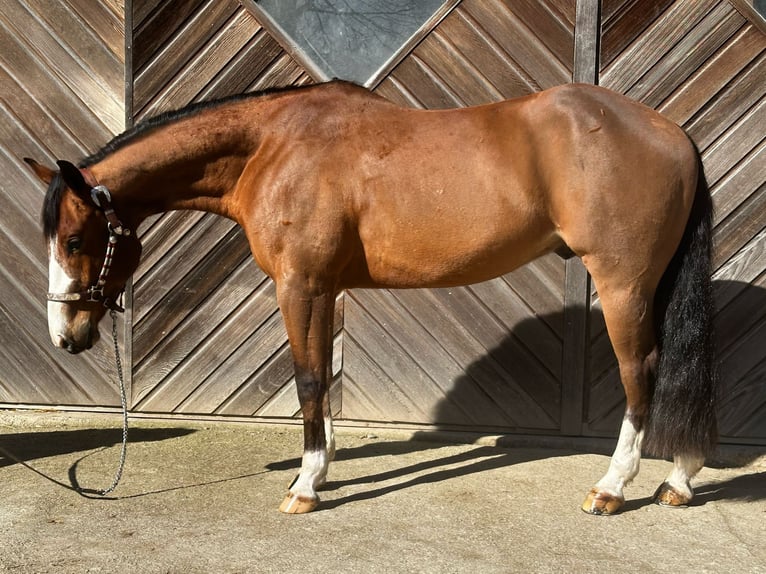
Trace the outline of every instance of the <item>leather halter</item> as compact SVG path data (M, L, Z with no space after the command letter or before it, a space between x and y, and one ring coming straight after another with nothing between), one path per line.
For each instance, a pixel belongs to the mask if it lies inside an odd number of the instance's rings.
M100 302L108 309L124 313L124 308L118 304L117 300L122 296L122 291L113 299L105 297L104 289L112 264L114 251L119 238L129 236L132 232L120 222L112 206L112 199L109 191L104 185L95 185L91 190L91 197L95 205L101 209L106 217L109 234L104 261L96 282L85 290L77 292L59 293L47 293L47 301L69 303L80 301L89 302Z

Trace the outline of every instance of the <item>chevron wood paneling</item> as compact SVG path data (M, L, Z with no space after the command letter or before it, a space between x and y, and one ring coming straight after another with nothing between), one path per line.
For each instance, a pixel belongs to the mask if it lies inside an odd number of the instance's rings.
M502 278L470 287L445 290L391 292L355 291L346 299L343 376L343 416L352 419L431 423L456 427L533 430L537 432L555 432L560 428L563 339L564 261L551 255ZM465 0L408 55L377 88L378 93L401 104L425 108L455 107L478 104L526 94L572 80L574 33L574 4L559 2L502 2L498 0Z
M93 3L83 0L67 0L53 3L40 0L3 0L0 12L0 170L4 175L0 193L0 312L0 403L79 405L119 405L119 400L113 378L113 362L108 345L102 345L88 356L72 357L50 345L44 296L47 289L47 259L39 217L45 190L20 159L27 155L52 166L59 157L76 161L124 128L124 18L120 2Z
M465 0L378 86L377 92L392 100L417 107L434 108L462 107L515 97L571 81L573 64L574 26L574 3L546 1Z
M95 150L129 123L197 101L269 87L310 83L314 79L289 55L294 48L259 23L250 3L236 0L136 0L128 2L131 50L126 67L123 0L0 0L0 160L5 179L0 196L0 404L117 406L110 345L100 344L93 353L70 357L49 344L43 296L47 281L46 256L38 221L44 191L19 160L28 155L51 163L58 158L77 159ZM584 435L615 435L622 415L623 395L595 291L588 300L573 300L565 263L551 255L502 278L466 288L404 291L352 291L337 300L333 398L334 414L350 420L442 425L451 428L545 433L578 432L570 419L580 411L565 391L574 349L563 311L592 306L584 389ZM701 149L716 204L715 292L722 379L721 426L725 441L766 441L766 243L765 142L766 23L745 0L602 0L599 82L656 108L684 126ZM130 309L120 329L128 333L132 409L143 412L292 418L298 411L289 350L272 283L252 262L244 236L232 222L202 213L178 212L152 218L141 230L146 255L134 278ZM462 0L425 36L412 41L374 90L401 105L432 109L471 105L523 95L573 80L576 33L575 0Z
M659 13L623 3L623 10L614 10L611 25L632 41L601 43L608 56L602 59L601 84L622 91L656 108L684 127L700 148L715 202L715 288L718 308L716 320L722 388L720 404L721 432L724 440L763 440L766 434L766 388L763 383L766 366L766 347L763 343L766 326L766 199L764 174L766 170L766 131L766 35L727 1L706 0L698 3L686 2L667 3ZM614 361L594 293L594 312L591 335L592 351L587 428L594 434L609 433L618 427L624 403ZM631 28L640 29L640 33L626 33Z

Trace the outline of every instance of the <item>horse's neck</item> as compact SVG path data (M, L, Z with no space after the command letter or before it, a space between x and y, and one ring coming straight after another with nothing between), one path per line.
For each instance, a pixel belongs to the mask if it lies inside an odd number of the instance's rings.
M90 168L94 177L112 191L116 207L127 213L126 217L136 226L146 217L152 214L181 209L195 209L231 217L226 208L225 195L232 191L249 157L257 149L258 135L252 132L252 122L233 122L224 116L211 123L203 117L168 125L142 137L111 154Z

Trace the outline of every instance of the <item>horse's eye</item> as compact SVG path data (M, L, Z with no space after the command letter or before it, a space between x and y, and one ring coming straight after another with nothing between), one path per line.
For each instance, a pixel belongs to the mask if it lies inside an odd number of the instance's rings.
M73 254L78 253L81 248L82 242L79 237L71 237L67 242L67 250L69 254Z

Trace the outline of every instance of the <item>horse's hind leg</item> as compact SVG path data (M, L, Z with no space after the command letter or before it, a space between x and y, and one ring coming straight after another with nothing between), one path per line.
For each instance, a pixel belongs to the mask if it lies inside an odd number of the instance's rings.
M674 468L665 480L656 491L654 497L654 501L663 506L683 506L689 503L693 497L694 493L690 483L691 479L700 471L704 464L704 457L692 455L674 455Z
M593 514L611 514L617 512L624 503L623 488L635 477L639 470L643 430L647 417L651 391L652 379L656 370L657 356L652 314L653 292L643 291L636 285L615 287L608 281L600 281L594 274L594 279L600 298L609 336L618 360L620 376L626 395L627 403L618 441L607 472L589 492L582 506L583 511Z
M293 514L310 512L315 509L319 501L316 491L325 482L330 458L327 433L332 431L329 420L328 377L329 368L328 363L331 353L334 292L307 293L302 281L283 280L277 287L280 308L283 314L294 361L296 384L302 413L304 429L304 449L300 473L290 487L287 495L280 507L280 511Z

